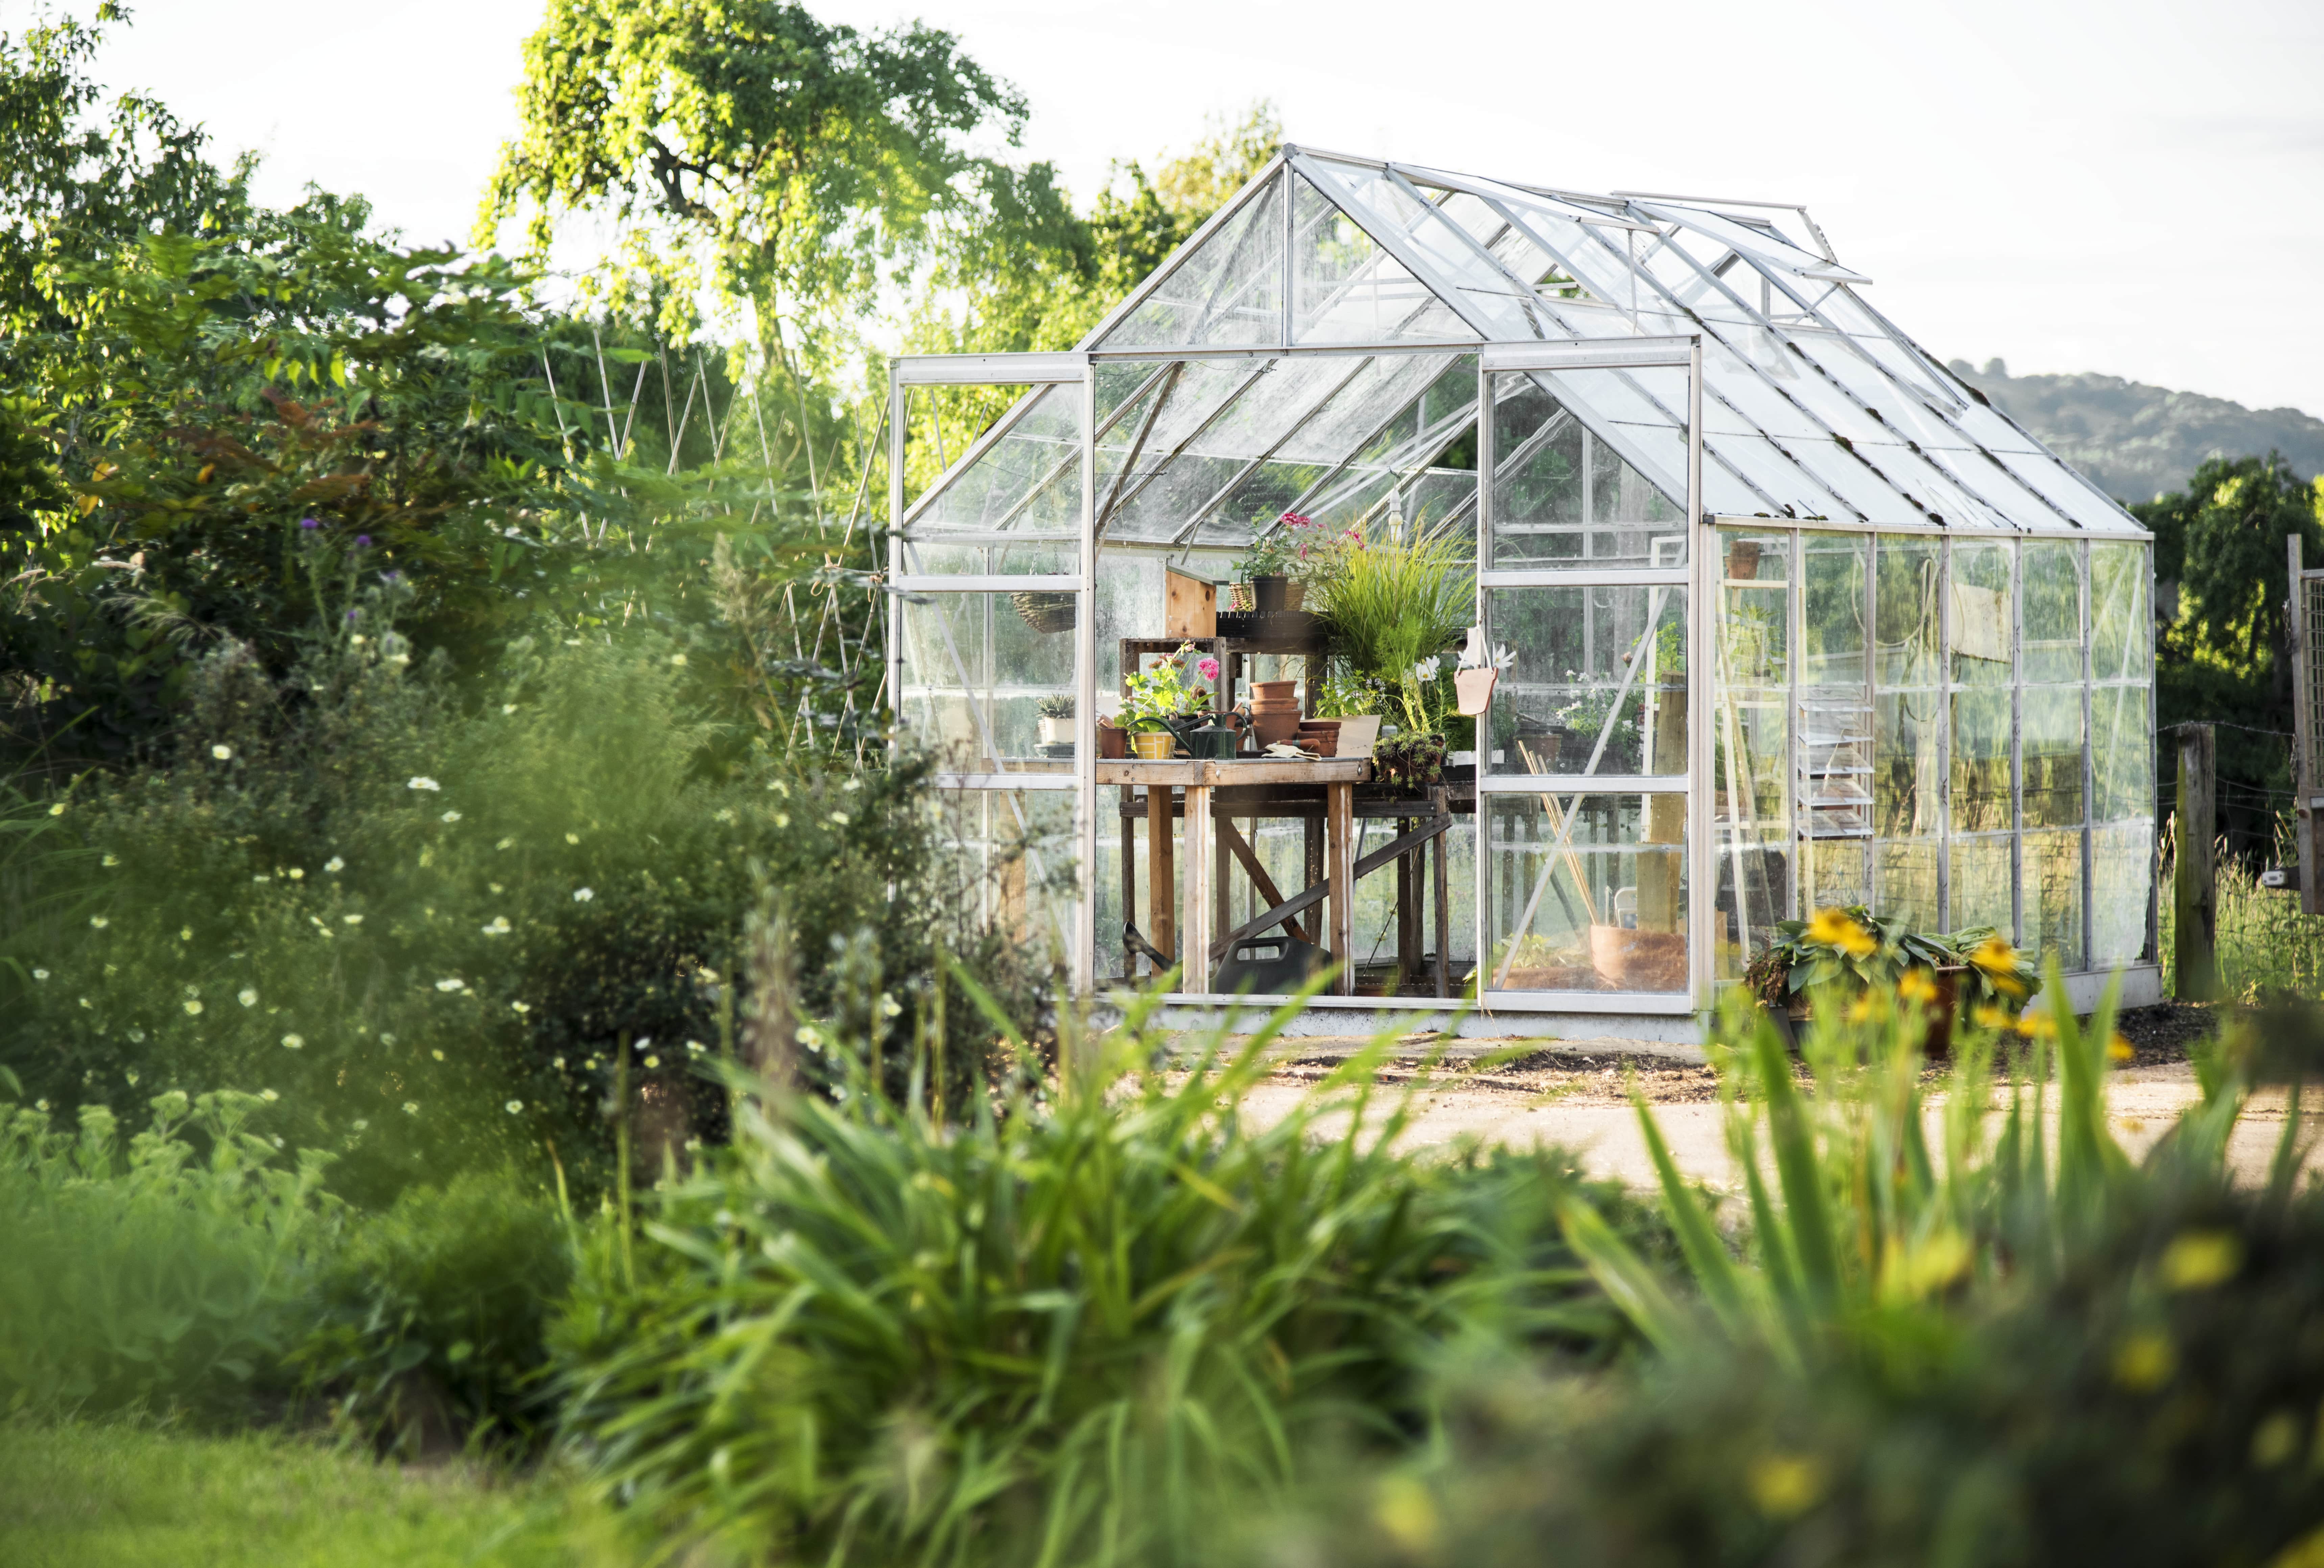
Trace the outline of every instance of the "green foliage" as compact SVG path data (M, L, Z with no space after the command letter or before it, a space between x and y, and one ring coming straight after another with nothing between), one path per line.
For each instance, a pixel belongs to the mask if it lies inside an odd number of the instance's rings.
M1768 1007L1783 1006L1803 992L1819 993L1830 989L1835 997L1864 990L1889 996L1916 970L1924 978L1941 968L1962 968L1954 978L1956 1006L1964 1016L1974 1017L1991 1008L2014 1015L2034 992L2034 964L1990 927L1971 927L1950 934L1916 933L1901 916L1880 918L1861 905L1821 911L1810 921L1776 921L1773 941L1752 961L1746 979L1753 993Z
M147 1568L158 1562L208 1567L263 1561L273 1568L538 1568L622 1560L586 1550L594 1522L557 1482L452 1467L386 1465L316 1443L264 1432L222 1436L132 1425L0 1421L0 1558L22 1568Z
M1168 728L1172 721L1210 711L1214 691L1193 668L1196 652L1190 643L1182 643L1175 652L1158 659L1151 667L1134 671L1125 677L1125 690L1118 718L1119 726L1133 733L1153 733Z
M1474 619L1473 570L1458 540L1447 533L1407 540L1370 540L1334 552L1331 572L1310 582L1311 605L1325 618L1335 661L1358 678L1385 682L1395 695L1406 728L1425 734L1443 724L1452 668L1440 658ZM1424 660L1438 661L1424 674L1419 668Z
M1303 1447L1324 1429L1389 1437L1421 1414L1419 1372L1440 1345L1471 1335L1592 1350L1612 1321L1551 1236L1548 1203L1580 1184L1563 1158L1507 1155L1425 1166L1393 1152L1406 1107L1376 1113L1367 1080L1380 1044L1264 1131L1240 1111L1292 1007L1276 1014L1228 1059L1214 1034L1192 1074L1145 1069L1161 1047L1140 1001L1116 1034L1066 1042L1067 1068L1054 1093L1020 1086L1002 1102L945 1109L860 1091L840 1106L776 1092L742 1101L734 1141L655 1194L634 1262L602 1247L558 1337L568 1423L608 1495L630 1499L641 1531L721 1555L894 1563L982 1559L1093 1562L1182 1554L1203 1501L1222 1483L1276 1488L1301 1471Z
M608 1178L606 1102L617 1082L658 1110L657 1141L715 1133L725 1102L697 1082L700 1065L720 1047L746 918L770 892L798 933L805 1004L835 1009L846 964L892 979L864 981L892 1049L905 1050L941 945L964 954L1028 1008L1038 986L1031 960L961 923L975 903L942 881L913 768L833 775L740 751L727 760L694 696L687 654L648 634L616 647L516 644L491 683L465 690L422 665L375 604L301 669L300 701L290 702L233 650L202 666L181 764L88 780L60 819L80 855L54 864L41 892L80 890L75 926L51 916L15 943L23 968L0 973L14 1065L31 1090L61 1102L229 1081L275 1088L290 1099L299 1139L332 1147L367 1122L336 1177L344 1190L382 1198L410 1179L537 1154L553 1138L586 1192ZM959 1019L951 1060L973 1075L983 1059L973 1028Z
M176 1091L152 1097L149 1126L124 1142L115 1113L98 1103L81 1106L76 1132L55 1130L48 1105L0 1105L0 1234L7 1237L8 1260L0 1280L0 1408L57 1412L182 1407L212 1416L236 1411L259 1392L283 1388L278 1363L304 1328L303 1294L316 1260L332 1246L344 1217L341 1204L320 1190L328 1154L304 1148L286 1166L278 1137L257 1130L281 1120L264 1096L218 1091L192 1097Z
M1026 111L1022 97L964 55L953 35L916 23L872 34L818 20L803 6L777 0L723 0L711 5L668 0L557 0L526 46L518 136L504 147L479 224L521 217L535 255L545 258L559 224L602 214L619 229L617 272L606 285L614 308L684 340L697 296L734 318L756 310L752 335L772 359L783 358L779 323L787 312L825 324L867 310L881 280L1001 208L1039 214L1056 206L1046 167L1024 171L971 150L981 134L1013 143Z
M553 1204L512 1172L468 1172L446 1185L408 1188L387 1212L356 1222L316 1282L312 1323L292 1359L311 1384L336 1394L335 1417L392 1452L413 1457L459 1442L496 1445L524 1440L545 1416L539 1376L546 1364L545 1327L573 1277L574 1251L566 1222Z

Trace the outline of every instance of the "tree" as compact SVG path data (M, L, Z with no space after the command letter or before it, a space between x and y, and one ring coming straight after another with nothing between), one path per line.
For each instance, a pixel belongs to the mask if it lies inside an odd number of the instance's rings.
M2324 487L2301 480L2273 453L2268 457L2212 458L2200 466L2186 489L2130 508L2153 533L2153 571L2158 588L2177 585L2176 615L2157 624L2157 710L2164 729L2185 722L2219 722L2218 774L2230 785L2220 805L2223 823L2234 846L2245 853L2264 854L2273 844L2274 813L2268 802L2291 788L2287 742L2280 735L2293 729L2292 669L2286 652L2286 535L2301 535L2305 559L2324 565Z
M507 143L484 199L479 238L506 219L522 219L530 256L544 259L562 226L610 217L617 227L616 262L602 285L613 308L683 342L696 328L697 306L742 324L774 361L787 358L782 323L788 319L810 354L873 307L880 287L994 220L1037 228L1061 207L1046 167L1020 170L971 150L979 135L1015 143L1027 109L1022 97L964 55L951 34L918 24L868 34L822 21L784 0L550 0L547 20L526 44L518 137Z

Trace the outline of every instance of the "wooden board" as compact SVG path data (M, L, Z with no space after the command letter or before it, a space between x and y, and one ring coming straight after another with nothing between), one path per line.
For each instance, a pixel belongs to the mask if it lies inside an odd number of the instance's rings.
M1217 635L1217 585L1171 568L1166 570L1166 635L1176 638L1210 638Z

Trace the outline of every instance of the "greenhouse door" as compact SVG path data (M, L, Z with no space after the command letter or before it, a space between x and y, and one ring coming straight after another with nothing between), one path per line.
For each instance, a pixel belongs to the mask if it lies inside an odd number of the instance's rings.
M1093 941L1087 888L1094 774L1087 726L1093 707L1090 386L1087 359L1075 354L904 358L892 362L890 401L889 690L907 743L933 753L941 835L964 906L1069 972L1075 991L1087 990Z
M1692 680L1703 595L1694 590L1699 348L1692 337L1620 342L1489 346L1480 355L1479 617L1490 642L1510 651L1478 742L1480 1001L1489 1010L1673 1013L1693 1011L1707 992L1711 909L1695 856L1710 837L1692 763L1707 748L1707 685Z

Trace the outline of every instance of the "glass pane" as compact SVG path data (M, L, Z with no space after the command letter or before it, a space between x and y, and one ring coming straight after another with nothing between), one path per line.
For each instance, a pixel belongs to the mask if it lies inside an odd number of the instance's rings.
M2015 826L2010 789L2011 701L2008 690L1957 692L1952 698L1950 827L1956 834L2008 830Z
M1790 859L1794 847L1790 834L1779 826L1763 826L1757 830L1720 828L1718 867L1716 973L1720 980L1739 980L1751 956L1774 939L1773 923L1794 918L1790 891ZM1735 891L1739 878L1742 888L1740 899Z
M938 492L908 524L914 533L954 530L1079 534L1081 528L1081 388L1055 384L1036 392L1008 431L973 461L936 482ZM917 390L908 401L917 407L921 396Z
M1499 678L1493 698L1494 772L1558 775L1675 775L1686 770L1685 589L1671 586L1490 589L1486 595L1488 636L1513 651L1516 663Z
M1725 561L1719 614L1720 680L1741 688L1786 689L1789 678L1789 563L1791 535L1722 530L1720 538Z
M1920 539L1888 537L1878 540L1876 612L1877 667L1878 682L1885 689L1939 685L1937 612L1940 561L1936 541Z
M899 715L918 742L935 751L941 769L951 771L1072 771L1071 740L1044 741L1040 734L1043 705L1070 704L1074 691L1074 595L1030 593L934 594L897 599L902 646Z
M1870 844L1859 838L1810 839L1803 869L1802 903L1809 909L1872 903L1873 887L1870 878Z
M1903 917L1914 929L1936 929L1939 920L1937 842L1932 838L1912 840L1880 841L1876 845L1877 909L1885 917Z
M2023 825L2027 828L2079 826L2083 819L2083 687L2028 687L2022 692L2021 756L2023 784Z
M1164 279L1154 292L1106 336L1102 346L1111 348L1195 345L1271 344L1283 342L1283 230L1280 180L1275 180L1249 201Z
M1295 337L1310 342L1370 343L1445 338L1471 340L1476 336L1437 296L1386 252L1352 219L1305 179L1295 177L1294 293Z
M2152 665L2153 619L2148 598L2150 572L2148 547L2143 543L2094 543L2090 546L2092 676L2098 681L2148 679Z
M1687 880L1683 795L1649 796L1488 795L1487 911L1489 950L1482 986L1489 990L1683 992L1689 982L1686 936Z
M2007 938L2014 929L2011 864L2012 837L2006 834L1987 836L1956 837L1950 842L1950 864L1949 927L1955 931L1988 926Z
M932 791L932 803L938 820L938 836L959 901L1026 948L1062 968L1070 947L1075 876L1073 794L1065 791L945 790Z
M2090 957L2092 968L2103 968L2136 960L2144 951L2155 839L2153 820L2150 818L2091 830L2092 939Z
M908 575L954 576L1023 576L1076 575L1079 571L1079 540L1074 538L1046 535L1013 540L973 543L951 542L945 535L924 536L914 533L903 537L904 571Z
M2083 648L2080 546L2068 540L2026 540L2022 546L2023 680L2029 684L2079 682L2083 678Z
M2067 972L2084 969L2082 945L2082 846L2080 831L2026 832L2022 842L2021 868L2024 946L2040 960L2054 955Z
M1840 684L1861 687L1867 678L1867 576L1870 540L1812 531L1803 534L1803 682L1811 685Z
M2154 747L2149 726L2149 691L2145 686L2098 687L2092 692L2092 761L2096 791L2091 819L2100 822L2116 822L2152 816L2155 811Z
M1876 830L1880 838L1917 838L1934 835L1940 830L1940 719L1943 697L1932 691L1883 694L1875 699L1874 813Z
M1644 417L1652 413L1617 375L1661 379L1660 391L1684 407L1683 372L1639 371L1496 374L1493 378L1494 426L1493 562L1502 568L1538 564L1678 566L1686 561L1684 431L1676 426L1618 425L1604 408L1586 407L1575 389ZM1658 478L1651 478L1630 460L1649 448L1656 456ZM1674 471L1664 466L1675 455Z
M2013 679L2011 591L2012 546L2006 544L1968 544L1956 541L1951 551L1951 572L1947 630L1951 650L1953 680L1962 685L2006 686Z

